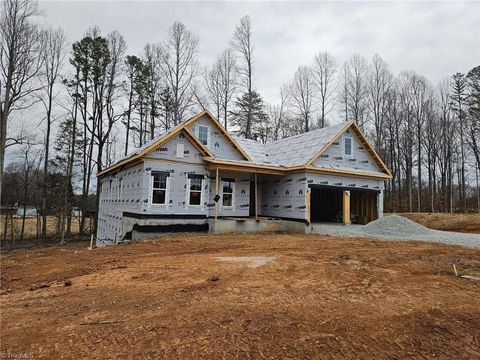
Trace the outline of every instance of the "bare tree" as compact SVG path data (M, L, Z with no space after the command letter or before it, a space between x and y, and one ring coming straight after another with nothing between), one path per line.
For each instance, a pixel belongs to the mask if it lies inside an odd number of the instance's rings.
M47 233L47 200L48 172L50 153L51 127L54 120L53 113L53 108L54 102L58 94L55 90L55 87L59 78L61 68L65 55L65 46L66 38L62 29L49 29L41 32L41 42L43 61L43 69L41 77L41 82L43 86L43 93L41 97L46 113L45 121L46 125L44 159L42 193L42 203L41 207L42 219L42 237L46 237Z
M241 19L235 30L232 42L232 46L239 54L240 60L237 67L238 73L241 79L241 83L247 95L248 107L246 117L245 132L244 136L247 138L252 138L253 104L254 99L253 92L253 52L252 31L250 18L248 15L241 18Z
M147 43L144 49L143 58L145 82L145 90L147 110L149 118L149 126L150 140L156 136L155 131L157 126L156 119L159 115L158 103L159 101L159 94L162 80L160 64L162 49L157 45Z
M288 85L283 85L280 89L280 104L271 105L267 107L267 113L271 129L271 140L275 141L288 136L289 132L289 125L287 122L288 112L288 108L289 90Z
M438 100L440 128L440 132L438 140L440 148L439 162L443 200L443 212L453 212L453 188L453 165L454 139L451 135L454 131L454 125L452 117L450 102L450 95L451 83L449 78L446 78L439 83L438 88Z
M403 188L402 175L401 138L400 134L403 120L401 108L400 90L399 81L394 81L392 86L387 96L386 110L385 114L384 125L382 129L383 134L381 137L383 140L383 146L385 149L384 156L387 164L392 171L393 175L393 179L386 184L386 199L391 210L398 211L401 209L402 201L402 192Z
M196 81L193 81L191 86L192 100L193 104L202 111L208 108L209 101L208 98L208 94L204 91L206 86L202 86L202 85L198 80L194 80ZM217 103L218 103L218 98L216 99ZM205 69L205 72L207 72L207 69ZM205 78L205 74L203 77ZM204 81L205 83L205 79L203 79Z
M375 135L375 143L377 150L381 150L380 148L383 141L382 136L382 131L387 109L388 95L391 89L393 82L393 75L390 71L387 64L386 64L377 53L373 58L369 73L368 82L368 107L372 115Z
M403 156L403 164L400 165L404 168L407 190L407 195L408 211L413 212L413 168L415 140L415 120L413 106L411 83L410 79L412 75L408 72L402 72L399 77L399 87L400 107L402 123L399 134L400 138L400 151L399 156Z
M25 144L22 150L23 162L23 169L22 173L23 177L23 208L21 232L20 238L22 241L24 237L25 227L25 223L27 208L27 204L29 197L29 189L31 182L31 178L32 172L40 166L41 152L36 149L35 143L33 139L30 137L25 140Z
M210 69L205 69L204 77L205 87L210 103L212 103L216 111L216 115L219 120L223 117L223 123L225 128L228 129L228 116L230 103L235 93L236 87L236 79L235 75L236 69L236 62L231 49L228 49L222 52Z
M345 122L348 122L350 118L349 111L349 105L348 80L349 76L348 71L348 66L345 61L341 68L339 79L339 83L337 89L337 101L341 106L339 112L343 115Z
M423 140L420 144L424 148L426 157L425 162L427 167L428 177L428 184L430 199L430 212L435 212L435 202L437 190L437 183L436 179L437 173L437 167L439 155L439 145L438 138L440 137L441 129L441 122L438 115L436 100L434 97L433 89L429 88L426 95L424 106L424 121L425 123L423 131Z
M198 38L191 33L181 22L175 22L169 29L167 39L162 43L161 62L161 67L163 71L168 85L173 96L173 119L174 125L178 125L183 118L185 111L191 106L192 102L191 84L194 79L199 74L197 57L198 47Z
M314 88L314 81L311 68L307 66L302 66L298 68L290 85L290 100L294 115L302 122L302 131L306 132L310 131L313 112L313 98L315 89Z
M411 97L413 114L415 121L416 134L417 152L417 207L419 213L422 209L422 174L423 158L422 145L424 134L424 127L428 102L428 97L431 90L426 78L414 73L410 73L409 79L411 92Z
M368 89L367 85L368 65L366 59L358 54L354 54L345 64L343 69L341 81L341 97L344 107L345 116L347 120L354 119L359 126L363 128L367 120L367 107Z
M208 97L209 102L214 106L217 119L220 119L220 117L223 101L222 85L221 72L221 65L217 60L210 69L205 69L204 74L204 79L205 87Z
M122 87L120 81L126 48L126 43L122 35L115 31L107 35L107 48L102 58L106 70L102 70L102 76L105 79L98 79L99 86L93 85L100 90L95 91L97 100L96 99L98 109L96 112L98 115L97 122L97 128L94 134L98 146L97 153L97 174L103 169L104 146L109 142L111 133L114 125L121 117L123 113L117 110L121 107L116 106L122 94ZM96 213L98 214L101 187L97 185L96 204ZM97 221L95 221L94 235L98 227ZM106 119L103 118L103 109L105 109Z
M325 51L315 55L314 62L312 68L312 72L315 80L316 88L320 102L320 110L319 127L322 128L326 126L326 115L333 109L333 105L330 100L334 91L334 77L337 70L337 66L335 58L327 52Z
M0 196L2 184L5 155L5 149L9 146L7 134L9 115L15 110L28 108L32 103L32 94L38 90L38 85L35 81L36 75L40 71L42 58L39 54L40 47L38 39L39 37L37 27L31 20L40 13L38 3L33 0L4 0L0 5L0 113ZM15 143L15 139L11 139Z
M226 49L220 56L218 60L220 75L221 84L222 102L223 118L225 130L228 126L228 121L229 107L232 100L235 94L237 87L237 81L236 77L237 71L237 67L235 58L231 49Z

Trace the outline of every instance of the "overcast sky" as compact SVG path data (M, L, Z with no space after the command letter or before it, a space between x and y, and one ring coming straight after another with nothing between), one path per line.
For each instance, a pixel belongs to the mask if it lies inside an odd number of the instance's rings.
M355 51L369 58L378 52L395 73L404 70L413 70L425 76L435 83L444 77L459 71L464 72L480 64L480 2L263 2L177 2L63 1L49 2L45 1L40 3L45 10L44 22L65 29L69 43L78 40L88 27L98 25L104 34L114 30L121 32L127 41L129 54L139 54L146 42L156 42L164 38L167 28L176 20L183 22L200 40L200 62L205 65L212 63L218 54L227 47L235 26L243 15L250 14L253 28L255 75L255 86L268 102L276 103L278 96L278 90L282 83L290 79L298 66L310 63L317 52L327 50L342 62Z

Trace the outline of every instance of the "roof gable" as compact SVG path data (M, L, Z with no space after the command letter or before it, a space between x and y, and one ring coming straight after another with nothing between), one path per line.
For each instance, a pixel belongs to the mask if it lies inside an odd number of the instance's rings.
M97 176L100 176L137 160L145 156L154 151L163 144L172 139L180 133L181 133L205 156L213 156L209 149L202 144L198 140L183 123L173 128L168 132L159 136L156 138L146 143L141 147L135 150L131 153L111 166L101 171Z
M242 148L234 137L229 134L216 118L215 118L209 113L205 113L204 115L198 118L193 122L187 125L190 131L196 136L198 135L198 127L202 125L208 127L208 142L207 146L213 154L216 159L237 160L251 160L248 155Z
M279 140L265 145L266 150L268 157L272 164L289 167L306 165L308 161L315 157L317 153L345 128L346 124L339 124L315 130Z
M357 170L370 172L377 171L391 176L391 173L387 167L376 152L371 144L358 126L354 121L349 121L347 125L326 144L307 162L306 166L330 167ZM352 138L353 155L348 157L344 157L343 140L347 131Z
M188 133L182 130L172 138L164 142L143 156L143 158L148 158L179 161L194 163L202 163L205 152L196 144ZM177 152L181 151L181 153Z

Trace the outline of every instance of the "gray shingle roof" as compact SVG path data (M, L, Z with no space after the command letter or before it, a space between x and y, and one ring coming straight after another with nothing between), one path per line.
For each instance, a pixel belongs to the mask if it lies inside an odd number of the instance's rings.
M239 145L248 155L252 160L253 163L264 164L272 164L268 156L267 151L265 144L249 139L238 137L234 137L235 140Z
M345 127L346 123L341 123L336 125L330 126L320 129L286 138L273 142L265 144L249 139L234 137L239 146L248 154L252 161L236 161L240 163L248 163L286 167L291 166L298 166L305 165L314 155L337 135L339 131ZM134 150L124 157L118 160L115 164L133 157L149 146L183 125L183 123L161 134L146 143L141 147Z
M342 123L331 126L305 133L282 139L271 143L263 144L253 140L241 138L234 138L250 157L254 163L263 164L267 164L277 166L299 166L304 165L321 149L333 139L346 124Z

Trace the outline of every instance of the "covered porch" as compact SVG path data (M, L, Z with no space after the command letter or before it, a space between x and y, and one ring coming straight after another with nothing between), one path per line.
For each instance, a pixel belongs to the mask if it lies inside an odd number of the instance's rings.
M242 223L246 226L246 229L257 226L250 226L247 220L266 221L271 222L277 218L270 216L262 216L260 205L260 194L262 190L261 179L267 177L272 177L279 178L285 174L281 171L260 166L240 166L237 164L224 164L212 163L207 167L211 172L211 176L214 180L214 184L211 185L213 192L213 213L210 213L210 217L216 221L220 219ZM238 208L239 206L244 207L249 206L240 214L230 215L226 213L225 208ZM236 201L240 197L246 195L246 187L248 190L248 201L239 205ZM232 178L232 174L242 177L242 184L241 188L235 183L235 179ZM244 183L248 178L248 186Z

